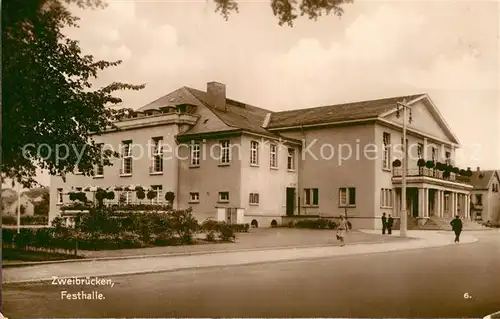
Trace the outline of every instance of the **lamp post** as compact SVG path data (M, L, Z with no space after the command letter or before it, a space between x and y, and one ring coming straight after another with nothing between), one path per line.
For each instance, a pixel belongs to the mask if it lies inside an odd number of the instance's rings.
M411 109L406 103L405 99L401 102L397 102L397 112L396 114L399 119L400 115L400 108L403 113L403 136L402 145L403 151L402 162L401 185L401 198L400 221L400 237L407 237L407 228L406 195L406 185L407 163L407 156L406 133L407 126L406 119L406 111L408 107L409 111L409 123L413 122L412 121L412 116Z

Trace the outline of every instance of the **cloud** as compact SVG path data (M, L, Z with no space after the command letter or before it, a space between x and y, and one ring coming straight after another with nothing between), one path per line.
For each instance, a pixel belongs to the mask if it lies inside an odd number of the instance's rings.
M359 2L346 6L346 15L340 20L333 17L324 18L318 23L301 20L293 30L277 27L268 5L253 3L247 14L244 9L227 23L204 3L188 3L110 1L107 10L74 11L82 18L80 29L71 30L71 37L80 39L85 50L103 59L121 59L125 62L117 68L105 70L97 82L102 85L115 81L148 84L145 90L120 94L125 100L125 106L138 107L183 85L188 85L203 89L206 81L214 80L226 82L229 97L272 109L289 109L398 95L428 92L463 143L472 145L492 139L473 126L495 127L495 116L478 120L478 113L499 114L498 103L498 52L496 36L492 30L497 26L494 5L486 3L476 4L442 2L436 3L395 2L370 4ZM500 162L499 155L485 147L484 166ZM497 148L500 142L497 138L493 148Z

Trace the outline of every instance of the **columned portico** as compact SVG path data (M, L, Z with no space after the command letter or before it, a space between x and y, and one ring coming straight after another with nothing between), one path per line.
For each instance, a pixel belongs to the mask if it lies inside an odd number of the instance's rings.
M459 213L464 218L469 218L470 214L469 208L470 206L470 192L472 185L448 182L429 181L418 179L416 180L407 180L407 210L410 216L419 219L420 224L426 223L426 220L434 216L440 218L452 218ZM394 190L393 194L396 198L394 202L394 213L400 212L401 206L401 190L398 179L393 179L394 186Z

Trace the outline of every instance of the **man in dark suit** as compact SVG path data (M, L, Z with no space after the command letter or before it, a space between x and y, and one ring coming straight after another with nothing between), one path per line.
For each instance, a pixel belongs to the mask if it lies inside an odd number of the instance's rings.
M458 243L460 239L460 235L463 227L462 221L460 219L458 215L450 222L451 227L452 225L452 230L453 230L455 234L455 238L454 242L457 243Z
M387 222L386 213L383 213L382 218L381 216L382 226L382 234L385 234L387 227Z
M394 221L391 215L389 214L387 221L387 228L388 234L392 234L392 229Z

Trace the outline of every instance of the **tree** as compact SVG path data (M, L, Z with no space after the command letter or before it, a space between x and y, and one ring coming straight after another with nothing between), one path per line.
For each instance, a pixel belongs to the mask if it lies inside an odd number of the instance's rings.
M141 90L145 85L134 85L115 82L102 88L94 89L92 83L99 71L119 65L122 61L97 61L90 55L83 55L78 42L68 38L60 32L64 26L77 27L77 18L70 13L65 4L73 2L82 7L93 8L104 8L103 3L99 0L7 0L2 2L2 79L3 89L2 96L3 110L2 143L3 161L1 167L2 178L10 177L22 182L25 187L29 187L36 183L33 178L37 167L48 170L51 175L59 174L63 177L75 170L78 159L78 153L82 153L78 168L87 176L92 175L93 167L103 159L104 165L111 165L110 159L117 153L108 151L102 152L91 136L101 134L107 129L116 127L112 123L129 111L124 109L118 110L112 107L120 103L121 99L112 94L117 91L126 89ZM39 147L45 143L48 147ZM56 149L61 153L56 156Z
M278 18L278 22L280 26L286 24L293 28L293 22L300 16L307 16L309 19L316 20L323 15L328 15L332 13L340 18L344 12L342 4L352 3L353 0L282 0L271 0L271 7L275 16ZM239 12L238 4L236 0L214 0L216 4L216 12L220 12L227 21L231 12Z

